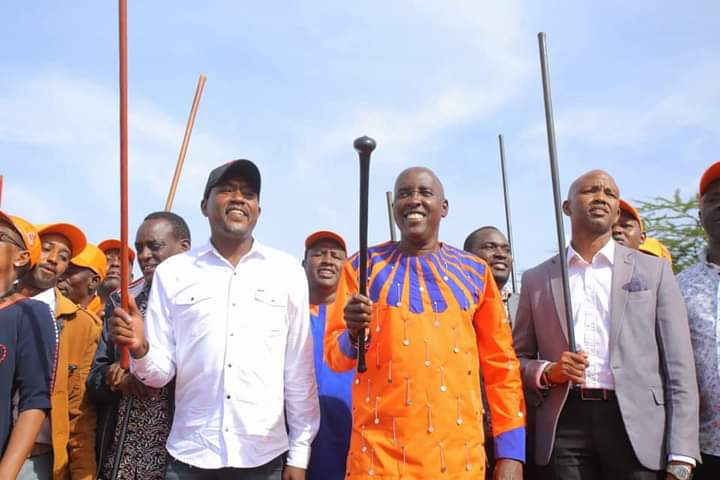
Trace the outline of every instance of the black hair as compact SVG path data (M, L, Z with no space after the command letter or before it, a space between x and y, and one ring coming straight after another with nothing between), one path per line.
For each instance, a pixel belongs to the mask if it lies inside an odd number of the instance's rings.
M484 226L475 230L467 236L464 243L463 250L468 251L466 252L471 252L476 236L480 234L482 231L489 230L493 230L501 234L503 233L496 227L492 226Z
M190 230L185 220L180 216L172 212L164 211L157 211L147 215L144 219L144 221L157 220L164 220L171 224L175 239L179 241L186 240L191 241L191 237Z

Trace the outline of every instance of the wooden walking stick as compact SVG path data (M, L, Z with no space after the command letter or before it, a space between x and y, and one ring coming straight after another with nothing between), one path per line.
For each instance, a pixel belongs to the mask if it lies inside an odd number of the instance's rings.
M128 253L128 155L127 80L127 0L119 0L119 67L120 99L120 192L121 258L121 306L125 311L129 310L129 295L128 286L129 282ZM129 368L129 354L127 346L120 346L120 364L123 369Z
M546 36L545 32L539 32L538 37L542 79L547 134L553 193L556 226L560 265L562 276L563 294L566 318L569 350L573 352L577 352L574 331L574 323L569 284L569 279L563 221L563 214L561 208L561 198L557 159L557 153L552 105L548 59L546 43Z
M364 136L354 140L354 148L358 152L360 164L360 191L359 214L359 291L360 295L367 296L367 286L368 278L367 265L368 249L367 240L368 234L367 230L368 226L368 200L369 178L370 155L376 146L376 142L370 137ZM358 356L357 373L364 373L367 369L365 355L365 332L361 332L358 338Z
M509 195L507 183L507 177L505 161L505 157L503 136L499 133L498 137L502 176L504 200L505 207L506 227L508 242L511 252L515 252L513 250L514 246L512 234ZM512 292L513 294L517 293L516 285L515 264L514 255L512 255L511 272Z
M171 211L177 187L184 163L198 108L207 77L200 73L190 113L188 119L175 170L168 195L165 206L165 211Z

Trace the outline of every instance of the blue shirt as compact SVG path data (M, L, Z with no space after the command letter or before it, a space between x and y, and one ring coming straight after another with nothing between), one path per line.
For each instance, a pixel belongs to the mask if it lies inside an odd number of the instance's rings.
M354 371L339 373L330 369L323 357L323 345L325 330L327 305L310 305L310 312L315 372L318 389L321 417L319 432L313 442L310 461L307 473L308 480L342 480L345 476L345 470L352 426L351 405L351 389Z
M19 398L18 413L31 409L50 410L50 398L56 363L56 337L53 318L47 305L37 300L22 298L0 309L0 457L5 452L12 428L13 421L12 412L12 397L17 391Z

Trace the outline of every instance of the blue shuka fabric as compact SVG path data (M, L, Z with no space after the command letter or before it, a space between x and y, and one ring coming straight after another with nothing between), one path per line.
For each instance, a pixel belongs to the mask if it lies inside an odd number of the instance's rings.
M323 343L325 332L327 305L311 305L311 326L313 338L314 362L321 414L321 419L319 431L312 445L312 451L307 474L308 480L342 480L345 476L346 461L349 447L352 424L351 409L351 390L354 371L339 373L331 370L324 360L323 355Z

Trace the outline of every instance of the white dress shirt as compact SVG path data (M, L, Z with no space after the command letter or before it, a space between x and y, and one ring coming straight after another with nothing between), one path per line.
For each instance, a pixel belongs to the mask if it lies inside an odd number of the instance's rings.
M615 389L614 380L609 363L610 304L612 281L612 271L615 249L615 243L611 238L592 259L589 264L569 245L567 253L569 283L574 321L574 330L577 348L588 355L588 366L585 372L585 388Z
M167 259L156 268L146 311L146 335L150 348L145 357L131 361L131 371L149 387L162 387L176 377L174 419L167 443L168 452L179 461L207 470L225 467L246 468L261 466L288 450L287 464L306 469L310 454L310 445L318 430L320 417L314 372L307 283L303 269L293 257L255 242L235 268L209 243L199 248Z

